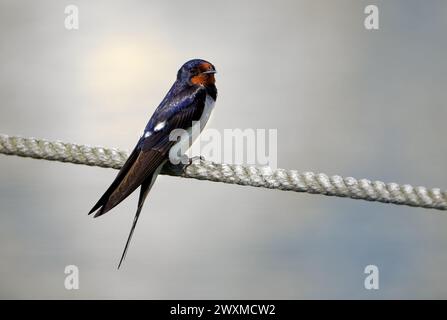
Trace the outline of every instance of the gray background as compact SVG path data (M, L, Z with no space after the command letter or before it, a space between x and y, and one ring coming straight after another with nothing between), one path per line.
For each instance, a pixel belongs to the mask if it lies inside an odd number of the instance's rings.
M0 1L0 132L81 143L131 149L153 111L174 80L177 69L185 61L199 56L216 64L219 98L209 128L278 128L278 167L445 188L447 184L446 157L446 53L447 3L443 1L374 1L380 8L380 31L367 31L363 26L365 1L18 1ZM447 214L437 211L213 183L161 176L146 203L125 264L120 271L115 270L135 212L136 194L103 218L94 220L86 214L114 177L114 170L2 156L0 162L0 298L363 298L447 298ZM64 7L70 3L80 6L80 30L68 32L64 27ZM64 290L64 266L75 263L80 269L80 291ZM374 292L363 289L364 269L370 263L380 268L380 289Z

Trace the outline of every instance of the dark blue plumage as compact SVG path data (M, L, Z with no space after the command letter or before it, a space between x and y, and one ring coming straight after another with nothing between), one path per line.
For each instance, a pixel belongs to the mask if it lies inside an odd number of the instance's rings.
M118 267L120 266L124 258L145 199L151 188L161 168L168 159L170 149L177 141L169 141L169 136L173 129L189 129L193 122L200 120L208 99L216 100L217 94L214 77L215 69L211 63L200 59L194 59L184 64L177 73L177 79L148 122L142 136L115 179L110 186L88 214L96 212L95 217L101 216L117 205L139 187L141 187L137 210L125 248Z

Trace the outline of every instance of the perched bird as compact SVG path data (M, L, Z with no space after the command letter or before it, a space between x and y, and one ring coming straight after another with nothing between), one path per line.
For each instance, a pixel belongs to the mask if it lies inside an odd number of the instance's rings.
M140 186L140 192L137 210L133 222L118 268L120 267L124 259L144 202L162 167L169 159L169 152L171 148L179 145L183 141L170 141L170 133L176 129L183 129L190 134L193 122L199 122L201 131L205 125L213 109L217 96L217 89L215 85L215 77L216 69L211 63L200 59L195 59L187 62L179 69L176 80L170 90L157 108L147 124L142 135L134 149L110 186L88 214L97 211L93 217L98 217L106 213L117 205Z

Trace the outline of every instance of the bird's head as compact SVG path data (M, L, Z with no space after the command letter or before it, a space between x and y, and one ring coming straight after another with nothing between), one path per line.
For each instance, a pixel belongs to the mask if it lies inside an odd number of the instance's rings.
M186 62L179 70L177 76L177 80L187 82L191 84L196 85L211 86L215 84L215 79L214 75L216 71L215 67L210 63L204 60L200 59L196 59Z

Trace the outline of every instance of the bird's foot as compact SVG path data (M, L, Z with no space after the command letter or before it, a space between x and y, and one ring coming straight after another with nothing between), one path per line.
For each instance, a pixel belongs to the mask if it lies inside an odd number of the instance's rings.
M189 159L189 165L190 165L195 162L205 161L205 158L204 157L200 155L201 156L195 156Z

